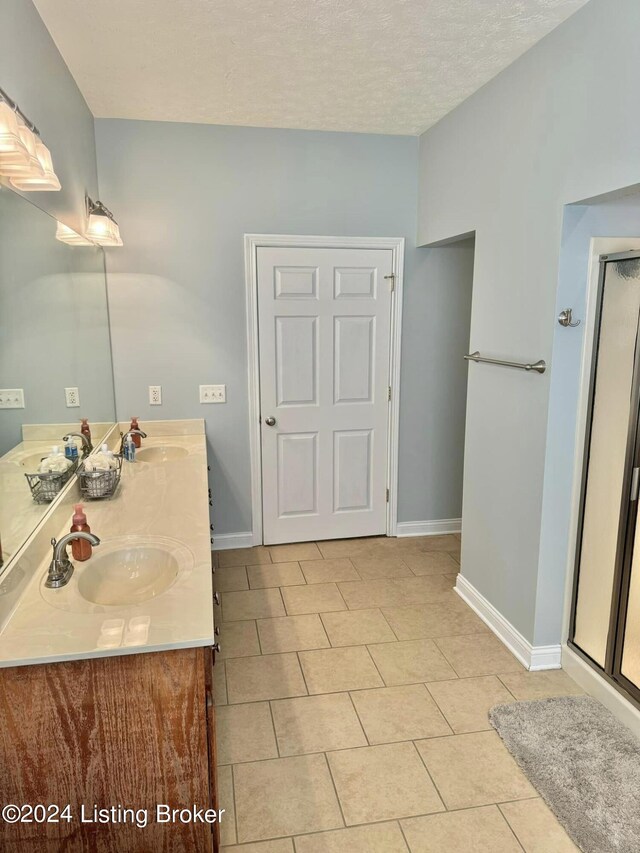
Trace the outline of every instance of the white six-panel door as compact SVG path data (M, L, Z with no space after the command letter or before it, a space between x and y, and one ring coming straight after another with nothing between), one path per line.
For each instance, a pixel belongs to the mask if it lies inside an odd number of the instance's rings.
M357 249L258 247L257 254L264 544L382 534L386 532L391 294L392 249Z

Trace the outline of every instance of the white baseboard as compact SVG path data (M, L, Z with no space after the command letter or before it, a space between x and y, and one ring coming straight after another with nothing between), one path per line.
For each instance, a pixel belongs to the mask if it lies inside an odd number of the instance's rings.
M252 532L242 532L244 533L220 534L214 534L213 540L213 551L243 548L249 548L253 546L253 536Z
M616 717L640 738L640 711L622 694L611 685L577 654L565 644L562 648L562 665L567 674L583 688L588 694L602 703Z
M561 668L561 654L562 650L560 645L532 646L526 638L464 577L458 573L455 589L462 599L468 604L526 668L532 671L554 669Z
M461 532L461 518L456 519L446 519L427 521L397 522L397 537L423 536L456 533Z

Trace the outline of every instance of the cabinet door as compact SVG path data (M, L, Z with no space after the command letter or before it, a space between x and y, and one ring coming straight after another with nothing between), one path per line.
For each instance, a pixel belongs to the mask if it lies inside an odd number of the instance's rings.
M204 654L205 702L205 710L206 714L209 768L210 800L211 809L220 809L217 777L217 749L215 715L215 706L213 684L213 667L215 663L215 652L211 649L206 649ZM214 853L218 852L220 845L220 828L217 822L213 827L213 841Z

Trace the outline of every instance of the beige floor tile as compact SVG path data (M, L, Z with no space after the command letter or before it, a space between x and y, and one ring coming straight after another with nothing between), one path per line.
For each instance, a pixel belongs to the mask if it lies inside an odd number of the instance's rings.
M326 583L309 585L288 587L281 589L287 613L291 615L326 612L347 609L336 583Z
M220 837L222 845L231 845L236 843L236 832L232 769L230 766L222 766L217 768L218 794L218 801L217 808L226 810L220 822Z
M538 794L521 771L494 730L419 741L416 745L448 809L459 809L534 797Z
M221 623L219 641L221 650L218 659L223 659L259 655L261 651L255 621L226 622Z
M369 610L362 610L325 613L321 617L330 640L333 647L341 646L395 642L396 636L378 608Z
M503 804L500 808L526 853L579 853L579 849L571 840L552 812L540 798Z
M238 549L225 550L217 552L218 556L218 564L220 567L231 566L239 566L254 565L260 563L270 563L271 559L268 548L259 545L258 547Z
M356 646L343 648L300 652L299 656L310 695L385 686L365 646Z
M444 717L423 684L412 685L351 692L352 700L370 743L377 744L420 739L451 734L451 730Z
M486 632L481 634L449 637L436 639L437 645L455 670L459 677L465 677L506 673L515 671L524 673L524 667L508 650L499 639L492 634Z
M439 638L464 634L485 633L490 630L482 621L459 597L454 591L449 597L437 604L426 604L410 607L382 608L383 614L400 640Z
M328 753L327 756L347 825L375 822L441 811L443 806L439 796L412 743L397 743Z
M352 827L340 830L335 830L323 833L297 837L295 840L297 853L407 853L407 848L398 824L394 822Z
M422 551L439 551L455 553L460 551L460 540L453 534L428 536L421 538L419 546Z
M504 818L495 805L403 820L401 824L412 853L522 853L521 848ZM547 848L546 853L556 853L555 849Z
M490 730L491 726L488 719L488 712L494 705L512 702L513 698L496 676L485 676L430 683L428 689L455 733L463 733Z
M368 647L378 669L387 686L452 679L456 674L433 641L428 639L373 645Z
M265 701L247 704L223 706L216 711L216 738L218 750L218 761L220 765L232 764L278 757L278 753L269 703Z
M392 554L377 556L353 556L351 559L360 576L364 580L373 580L381 578L392 578L413 576L413 573L404 561L399 556Z
M308 561L304 561L300 563L304 575L308 584L312 584L343 581L360 580L360 577L349 558L337 558L335 559L329 559Z
M266 588L284 586L305 584L305 579L302 573L298 562L280 562L280 563L256 565L247 567L247 571L249 580L249 584L252 589Z
M357 554L374 553L381 543L385 541L385 537L372 537L374 538L331 540L321 541L317 543L322 555L326 559L330 559L342 557L349 557Z
M293 840L290 838L262 842L258 842L237 846L222 847L220 853L294 853Z
M310 614L306 615L278 617L272 619L258 620L257 625L263 654L323 648L329 647L330 643L318 614Z
M217 568L213 578L214 584L214 588L219 592L245 590L249 588L246 570L245 566L222 566Z
M361 609L377 607L410 606L423 603L436 603L450 599L454 575L438 575L429 577L411 577L355 582L346 582L338 584L341 593L350 609Z
M322 555L319 550L317 545L311 542L272 546L269 549L272 562L279 562L322 559Z
M342 827L343 823L334 788L324 755L302 755L234 766L235 797L238 826L238 841L243 842L315 832Z
M227 704L227 694L226 681L225 662L216 657L216 662L213 668L213 684L214 702L216 706Z
M437 551L430 551L426 552L406 553L403 558L413 573L419 576L427 575L453 573L458 572L458 564L449 553Z
M235 621L274 617L286 615L280 591L280 589L261 589L222 593L222 612L224 621Z
M226 661L228 701L233 704L306 695L307 692L296 653L288 653L246 658L237 658Z
M525 671L514 673L500 674L500 678L517 700L533 700L557 696L578 695L584 692L581 687L562 670L551 670L540 672L529 672Z
M272 708L280 755L285 756L342 749L367 745L367 741L349 696L345 693L340 693L273 701Z

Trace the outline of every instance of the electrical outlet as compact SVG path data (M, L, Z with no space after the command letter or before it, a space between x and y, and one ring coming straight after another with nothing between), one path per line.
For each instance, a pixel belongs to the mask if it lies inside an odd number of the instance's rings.
M162 389L160 385L156 385L154 386L149 386L148 390L149 394L149 405L162 405Z
M77 387L68 387L64 389L65 393L66 407L80 407L80 403L79 390Z
M0 409L25 409L24 394L23 389L0 389Z
M217 403L226 403L226 385L200 385L200 404Z

